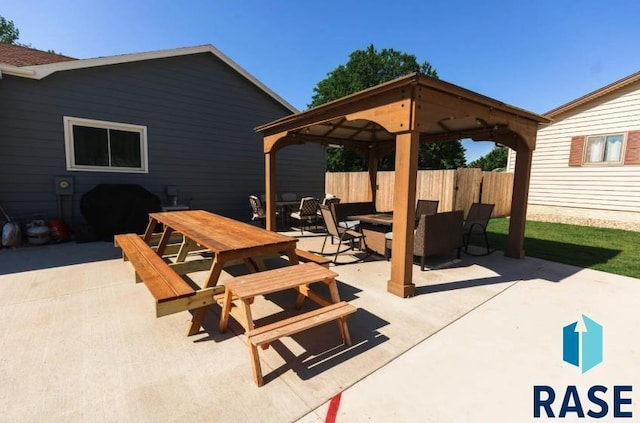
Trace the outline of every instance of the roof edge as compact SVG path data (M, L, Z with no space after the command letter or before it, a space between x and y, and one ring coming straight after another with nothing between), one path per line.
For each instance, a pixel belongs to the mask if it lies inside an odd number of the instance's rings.
M430 88L438 90L445 93L454 94L459 97L487 106L498 108L511 114L532 120L542 124L547 124L550 120L547 116L541 115L496 99L452 83L442 79L430 77L425 75L420 75L420 83Z
M297 109L265 85L243 68L220 51L210 44L205 45L162 50L85 59L81 59L65 62L61 62L39 65L35 65L20 67L12 67L4 70L5 65L2 65L2 69L8 74L35 79L42 79L54 73L64 71L119 64L129 63L141 61L174 57L203 53L211 53L270 96L293 113L298 113Z
M5 74L15 76L28 77L32 77L35 75L35 71L21 67L16 67L18 66L11 65L4 63L0 63L0 75Z
M345 96L299 112L294 115L285 116L272 122L260 125L253 129L256 132L262 132L270 128L284 123L290 120L296 119L300 115L312 115L315 113L322 113L325 109L330 109L337 104L341 105L346 103L355 102L370 92L374 92L378 93L393 89L398 86L406 85L407 83L416 82L420 75L418 72L413 72L406 75L383 83Z
M340 107L346 104L359 101L371 93L379 94L400 87L416 84L424 86L434 90L450 94L475 103L502 110L513 115L528 119L543 124L551 123L549 118L508 104L440 79L423 75L417 72L413 72L406 75L343 97L295 114L283 117L279 119L254 128L254 132L264 132L296 120L301 116L309 116L320 115L335 107Z
M636 82L640 81L640 71L639 71L614 82L580 97L553 109L545 113L544 116L552 118L570 111L580 106L595 100L613 92Z

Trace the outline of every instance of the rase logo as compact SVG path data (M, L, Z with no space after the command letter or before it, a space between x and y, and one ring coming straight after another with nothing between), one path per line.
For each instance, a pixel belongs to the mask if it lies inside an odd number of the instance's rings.
M551 418L564 418L568 415L572 417L585 418L585 415L592 418L602 418L609 415L610 403L614 418L632 418L632 413L629 409L632 403L630 396L632 385L614 385L612 389L602 385L591 386L586 393L586 414L583 405L585 393L582 394L582 401L576 385L568 385L564 390L564 395L560 404L553 405L556 399L556 391L553 387L545 385L534 385L533 396L534 418L546 417ZM580 368L582 373L584 373L603 362L603 328L600 324L583 314L580 319L562 328L562 349L563 361Z
M583 314L579 320L568 325L563 328L563 360L571 364L580 368L584 373L602 362L603 358L603 329L601 325Z

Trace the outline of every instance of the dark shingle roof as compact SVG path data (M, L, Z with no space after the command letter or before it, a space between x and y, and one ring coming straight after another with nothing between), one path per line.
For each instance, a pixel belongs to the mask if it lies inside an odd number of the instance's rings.
M0 43L0 63L6 64L19 67L24 66L37 65L61 62L71 61L76 59L62 55L43 51L31 48L5 43Z

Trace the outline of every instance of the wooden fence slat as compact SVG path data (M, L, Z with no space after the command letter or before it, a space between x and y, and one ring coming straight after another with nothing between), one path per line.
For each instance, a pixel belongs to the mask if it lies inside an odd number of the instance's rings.
M456 171L456 185L454 209L457 210L463 210L466 217L472 203L479 202L480 196L480 187L482 180L482 171L478 168L461 168Z
M378 172L378 183L379 187L376 198L376 210L383 211L389 211L393 210L395 176L395 172L391 171Z
M492 216L495 217L509 216L511 208L511 195L513 187L513 173L483 172L482 195L481 199L483 203L491 203L495 204L494 210Z
M513 173L484 172L476 168L462 168L455 170L422 170L418 171L416 183L416 199L440 200L438 212L457 210L464 210L466 215L471 204L480 201L495 204L493 217L506 216L510 215L512 188L513 190ZM330 193L340 198L342 202L357 202L366 201L369 183L369 177L368 172L327 172L325 176L325 192ZM393 209L395 172L391 171L380 171L377 177L378 188L376 198L376 209L380 211L389 211Z

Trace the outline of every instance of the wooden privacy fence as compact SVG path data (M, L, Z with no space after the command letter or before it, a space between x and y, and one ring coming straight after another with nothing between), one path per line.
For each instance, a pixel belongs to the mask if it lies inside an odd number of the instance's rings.
M438 212L457 210L465 210L465 215L473 202L494 203L493 217L507 216L510 214L513 183L513 173L506 173L484 172L476 168L462 168L455 170L422 170L418 171L416 183L416 199L440 200ZM368 172L327 172L325 178L325 192L330 193L340 198L342 202L352 202L367 201L369 178ZM391 171L380 171L377 177L377 187L376 209L380 211L389 211L393 209L394 186L395 173Z

